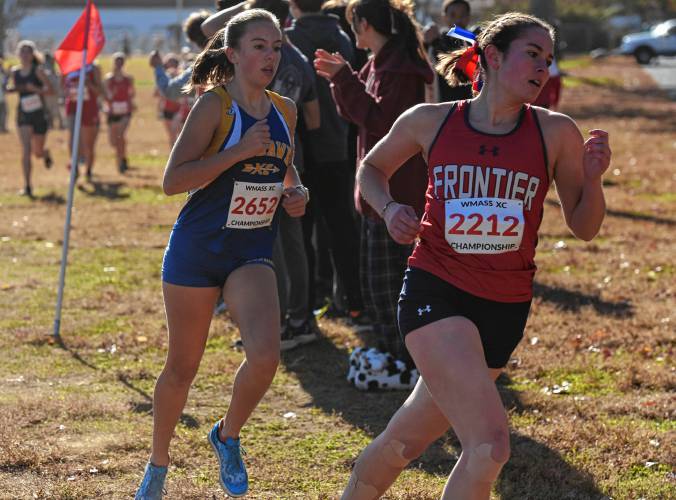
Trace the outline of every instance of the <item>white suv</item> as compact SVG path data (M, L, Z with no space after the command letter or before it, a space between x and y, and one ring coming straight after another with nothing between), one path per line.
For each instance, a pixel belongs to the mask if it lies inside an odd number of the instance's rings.
M676 19L670 19L655 26L649 31L645 32L629 34L623 37L619 52L625 55L633 55L639 64L648 64L654 57L662 55L669 56L676 55Z

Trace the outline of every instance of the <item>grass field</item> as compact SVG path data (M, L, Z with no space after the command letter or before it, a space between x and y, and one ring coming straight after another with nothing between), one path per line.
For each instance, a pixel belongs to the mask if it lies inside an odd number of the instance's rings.
M629 60L612 58L593 64L571 64L561 109L575 117L583 131L597 127L609 130L614 158L605 180L609 211L600 236L590 243L576 241L565 228L553 191L548 198L537 257L536 295L525 337L498 384L511 418L513 453L494 490L495 499L676 499L674 363L676 199L676 105L658 91L653 81ZM67 188L67 135L58 130L47 139L56 160L52 171L34 164L35 202L16 195L22 186L18 140L13 133L0 138L0 498L132 498L150 449L152 390L165 356L166 334L160 286L160 266L164 245L183 198L164 196L159 185L168 150L166 135L156 115L150 70L143 59L128 64L137 81L139 109L129 132L131 171L120 177L102 126L93 182L78 181L62 325L63 347L51 342ZM324 339L286 354L273 385L242 434L251 478L251 499L335 499L348 477L351 463L406 397L404 393L361 393L346 385L347 355L362 340L339 322L321 321ZM224 413L234 372L243 355L229 347L237 332L226 316L214 320L206 353L173 442L168 499L223 498L216 476L216 463L205 437L211 425ZM459 451L452 432L410 465L385 498L394 499L436 499ZM15 101L10 97L12 128Z

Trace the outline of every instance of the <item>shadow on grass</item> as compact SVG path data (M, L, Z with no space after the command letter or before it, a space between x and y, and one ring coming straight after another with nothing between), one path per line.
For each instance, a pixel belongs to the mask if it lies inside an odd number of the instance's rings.
M78 185L78 189L83 193L89 196L106 198L112 200L119 200L129 198L129 193L121 193L120 189L126 186L123 182L109 182L93 181L83 185Z
M495 485L495 489L499 493L501 500L538 500L542 499L599 500L606 497L595 484L592 476L571 466L559 453L527 436L511 430L510 434L511 454L510 459L504 467ZM532 414L532 410L521 401L519 392L509 388L511 381L510 377L504 373L497 379L497 386L507 412L519 414Z
M564 288L535 283L534 286L534 296L542 299L543 301L553 303L561 310L569 312L579 312L584 306L592 306L598 314L605 316L611 316L621 318L633 317L634 313L633 305L629 302L625 301L612 302L603 300L597 296L575 291L571 291Z
M129 404L131 410L136 413L142 413L152 415L152 396L142 389L134 385L132 381L125 375L117 372L116 379L124 386L142 397L145 401L130 401ZM54 341L54 345L69 353L73 359L90 369L104 373L109 371L99 367L86 359L76 350L66 344L61 336ZM189 414L182 413L179 420L185 426L189 428L198 428L200 425L198 420Z
M384 430L391 417L408 396L408 392L362 392L347 384L346 377L348 367L348 353L323 337L315 343L297 350L283 353L282 360L289 372L293 372L298 378L302 387L313 399L308 405L318 408L328 415L337 414L348 423L374 437ZM546 446L516 432L511 432L512 457L504 469L496 486L502 500L516 500L548 498L599 499L603 497L590 476L572 467L555 451ZM449 431L444 437L434 442L419 459L413 461L409 467L420 469L429 474L444 476L450 473L457 460L457 454L448 451L448 446L459 452L459 443L453 432ZM529 412L520 399L519 393L508 388L511 382L505 374L498 379L498 389L508 411Z
M36 200L44 203L49 204L62 205L66 203L66 199L62 195L52 191L51 192L36 196Z
M658 217L652 215L635 212L608 209L606 213L610 216L624 218L632 220L653 222L654 223L663 225L672 226L676 225L676 220L672 219Z
M608 216L629 219L629 220L651 222L662 225L671 226L676 225L676 219L665 218L633 211L625 211L621 210L607 209L606 212ZM554 200L549 199L545 202L551 206L559 208L561 207L560 203Z
M600 500L608 497L600 491L589 474L574 468L567 463L559 453L549 448L545 445L519 433L510 432L511 448L511 458L504 467L495 485L495 489L498 493L501 500L539 500L543 499L554 500Z

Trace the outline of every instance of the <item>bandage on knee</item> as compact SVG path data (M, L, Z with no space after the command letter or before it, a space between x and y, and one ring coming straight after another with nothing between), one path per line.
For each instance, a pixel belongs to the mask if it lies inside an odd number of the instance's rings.
M411 461L404 457L403 453L405 446L404 444L396 440L392 440L383 446L383 450L382 452L384 460L390 467L403 468Z
M469 451L469 458L466 467L467 472L477 481L486 482L494 482L499 475L503 464L494 460L491 455L493 446L487 443L484 443Z
M355 469L354 470L344 494L341 500L377 500L383 494L386 487L381 485L382 492L377 486L366 483L360 479ZM398 475L399 469L403 469L411 461L404 456L405 445L401 442L395 440L391 440L380 448L380 458L383 464L392 469L397 469L393 473Z

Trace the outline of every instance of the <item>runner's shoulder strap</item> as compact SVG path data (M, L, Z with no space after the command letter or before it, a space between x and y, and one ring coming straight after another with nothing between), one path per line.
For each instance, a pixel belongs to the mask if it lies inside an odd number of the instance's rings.
M218 127L215 132L211 142L203 155L205 157L209 157L217 153L225 141L232 128L235 118L235 111L233 107L233 102L231 97L223 86L218 86L208 91L217 94L221 101L221 119Z

